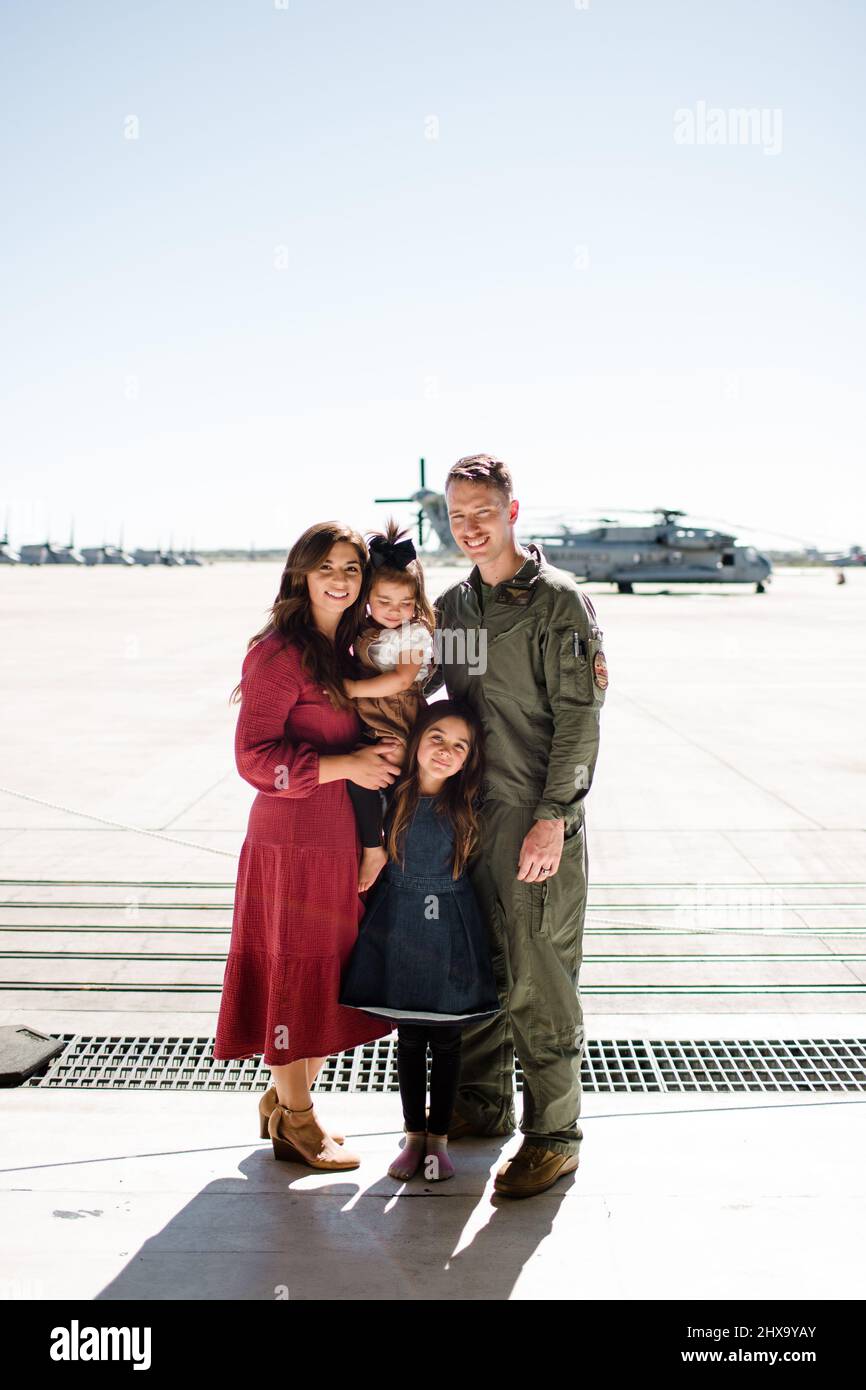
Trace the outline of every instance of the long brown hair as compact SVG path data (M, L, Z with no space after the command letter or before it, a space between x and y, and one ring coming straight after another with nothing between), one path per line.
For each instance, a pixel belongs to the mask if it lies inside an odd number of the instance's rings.
M424 707L413 727L408 742L401 776L393 786L388 814L390 822L387 838L388 857L405 864L404 835L418 806L420 787L417 753L424 732L445 717L458 717L467 724L470 734L470 750L461 769L446 779L434 801L435 810L449 819L454 830L455 853L452 878L459 877L478 842L479 834L477 812L480 801L484 754L483 726L475 713L468 705L456 700L442 699Z
M284 645L293 640L302 647L302 667L327 693L334 709L355 707L343 691L342 679L358 676L358 667L348 651L364 624L369 573L367 546L361 534L346 524L336 520L313 524L299 537L289 551L282 575L278 592L265 625L248 641L247 650L268 636L278 633ZM320 565L337 542L345 542L355 547L362 570L362 580L358 598L340 617L333 642L314 625L306 576ZM230 704L241 700L241 681L230 695Z
M409 561L405 568L398 568L385 562L377 568L371 564L368 580L367 595L377 581L383 580L406 585L411 589L415 604L415 620L423 621L432 631L435 626L434 612L426 594L423 570L420 560L416 559ZM381 541L392 545L408 535L407 529L401 529L393 518L389 518L383 532L372 531L367 533L367 542ZM375 626L375 620L370 617L369 622Z

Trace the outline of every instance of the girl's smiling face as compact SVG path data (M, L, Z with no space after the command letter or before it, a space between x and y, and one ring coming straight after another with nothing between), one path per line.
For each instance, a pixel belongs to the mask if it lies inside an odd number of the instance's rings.
M464 765L471 749L471 732L465 721L457 716L446 716L431 725L421 736L417 751L417 762L423 781L429 784L438 783L460 771Z
M395 628L413 619L415 612L414 590L411 583L383 579L379 581L374 580L369 595L368 601L373 619L381 625L388 628Z
M314 615L320 615L330 623L336 623L343 613L358 597L362 586L363 567L355 547L347 542L340 541L334 544L319 566L305 575Z

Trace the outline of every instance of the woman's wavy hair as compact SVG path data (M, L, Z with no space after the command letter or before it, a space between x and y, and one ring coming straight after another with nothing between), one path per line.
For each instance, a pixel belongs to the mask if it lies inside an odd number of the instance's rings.
M401 775L391 789L386 844L389 858L405 864L404 836L418 805L420 788L417 754L421 738L429 728L446 717L458 717L467 724L470 734L470 749L462 768L445 781L433 804L438 814L445 815L453 826L455 851L452 878L458 878L478 845L479 833L478 817L484 762L484 741L483 726L474 711L462 701L443 699L424 707L413 727L408 742Z
M365 541L357 530L340 521L328 521L311 525L295 542L288 554L277 593L266 624L248 641L247 650L263 639L277 633L284 643L295 640L302 649L302 668L328 695L332 707L336 709L355 708L352 702L343 692L342 679L356 677L361 673L357 661L349 650L366 621L366 607L369 578L369 557ZM313 624L309 591L305 576L320 565L335 544L344 541L356 549L362 572L362 584L357 599L340 617L333 643ZM235 703L242 698L242 680L231 693L230 703Z
M375 583L382 579L399 584L406 584L411 588L415 604L415 620L423 621L432 631L435 626L434 612L426 594L423 570L420 560L416 559L410 560L404 569L385 563L376 568L371 562L367 592L368 596ZM383 532L371 531L366 534L371 554L377 542L392 545L408 536L408 530L400 528L394 518L389 518ZM369 622L375 626L375 621L370 617Z

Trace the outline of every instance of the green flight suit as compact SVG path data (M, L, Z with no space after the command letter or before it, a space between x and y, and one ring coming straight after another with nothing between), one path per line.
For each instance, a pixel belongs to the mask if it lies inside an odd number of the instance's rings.
M580 1072L586 1038L578 989L588 873L583 801L593 779L599 744L599 719L608 680L600 630L593 605L570 574L549 564L538 544L524 546L531 554L513 578L493 586L483 605L479 567L436 598L436 665L423 690L428 696L445 684L448 697L465 700L478 714L486 734L480 847L470 865L473 886L487 924L503 1013L464 1029L459 1090L455 1110L479 1131L490 1133L514 1127L513 1058L516 1052L523 1074L523 1114L520 1128L527 1141L575 1154L584 1136L577 1123L581 1099ZM565 822L564 848L557 874L533 884L516 878L521 842L536 820L562 817Z

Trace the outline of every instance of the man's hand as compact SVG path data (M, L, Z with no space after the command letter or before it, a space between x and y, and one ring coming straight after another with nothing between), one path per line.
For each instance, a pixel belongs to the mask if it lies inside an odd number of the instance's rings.
M537 820L524 838L519 858L517 878L525 882L544 882L554 875L559 867L564 841L564 818Z

